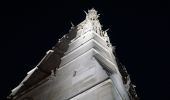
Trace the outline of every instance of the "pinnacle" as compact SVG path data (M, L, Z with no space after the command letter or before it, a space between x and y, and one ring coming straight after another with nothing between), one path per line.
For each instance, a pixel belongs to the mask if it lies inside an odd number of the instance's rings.
M89 10L88 9L88 13L84 12L86 13L86 18L92 20L97 20L99 16L100 15L96 13L98 12L93 8Z

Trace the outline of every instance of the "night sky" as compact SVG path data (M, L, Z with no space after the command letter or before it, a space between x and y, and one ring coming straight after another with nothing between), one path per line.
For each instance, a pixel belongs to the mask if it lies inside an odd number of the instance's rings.
M109 28L108 34L110 37L111 42L116 48L116 53L119 60L125 65L133 83L136 85L136 90L140 100L170 100L170 93L168 89L170 89L169 72L170 74L169 53L170 49L169 44L170 43L168 33L169 35L169 18L168 14L170 11L167 9L169 5L168 2L155 1L151 2L139 2L111 0L80 0L77 2L69 0L67 1L63 0L47 1L36 1L31 2L21 1L16 1L6 1L1 3L2 7L0 12L1 16L0 22L1 26L0 34L1 46L1 64L0 75L1 79L0 86L0 100L5 100L5 97L10 94L10 91L18 85L23 79L28 71L35 67L45 54L47 50L51 49L55 44L62 36L68 32L71 26L71 22L76 25L85 19L85 15L84 10L87 11L88 9L95 8L100 14L100 21L103 26L104 31Z

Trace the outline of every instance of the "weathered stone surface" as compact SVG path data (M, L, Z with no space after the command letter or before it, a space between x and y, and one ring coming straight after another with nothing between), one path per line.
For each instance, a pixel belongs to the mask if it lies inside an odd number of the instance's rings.
M112 81L109 79L107 80L103 82L102 82L94 87L89 89L89 90L86 91L71 99L69 100L122 100L120 96L116 90L114 89Z
M129 92L129 87L134 93L134 88L132 89L129 82L130 79L126 80L128 75L124 76L126 70L119 66L119 64L117 65L116 59L113 53L114 49L111 44L109 38L107 34L107 30L102 32L102 28L98 19L99 15L98 15L96 10L92 9L86 13L86 19L75 27L73 25L68 34L64 35L52 49L48 51L46 55L34 69L27 73L27 75L23 81L14 89L13 89L11 94L8 98L15 100L134 100L138 98Z

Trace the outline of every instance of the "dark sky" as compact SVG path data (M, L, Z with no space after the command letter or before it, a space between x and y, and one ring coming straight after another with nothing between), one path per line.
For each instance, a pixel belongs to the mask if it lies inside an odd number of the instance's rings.
M55 44L63 35L67 33L71 26L70 22L72 22L76 25L85 19L85 14L83 10L87 11L93 7L101 14L100 21L103 26L104 30L108 28L110 29L108 32L112 43L116 48L116 52L119 59L126 67L131 77L132 82L137 86L136 90L140 100L170 100L170 93L168 89L170 89L169 72L170 74L169 53L170 49L169 44L169 18L168 13L170 12L168 9L169 3L160 1L146 2L139 2L112 0L80 0L76 2L71 0L65 1L66 0L58 1L60 0L50 1L34 1L30 2L22 1L16 1L6 1L1 4L1 17L0 21L1 25L0 36L2 45L1 46L1 64L0 75L1 79L0 86L0 100L5 100L5 98L10 92L10 90L17 86L22 80L26 75L27 72L37 65L37 64L42 58L45 54L47 50L51 49Z

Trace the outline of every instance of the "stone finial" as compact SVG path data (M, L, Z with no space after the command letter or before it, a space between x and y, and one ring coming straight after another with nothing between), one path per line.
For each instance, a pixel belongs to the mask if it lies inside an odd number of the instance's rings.
M71 27L74 27L75 26L71 21Z
M93 7L90 11L89 9L87 14L85 11L86 15L86 19L95 20L97 20L99 16L99 14L97 14L97 12Z

